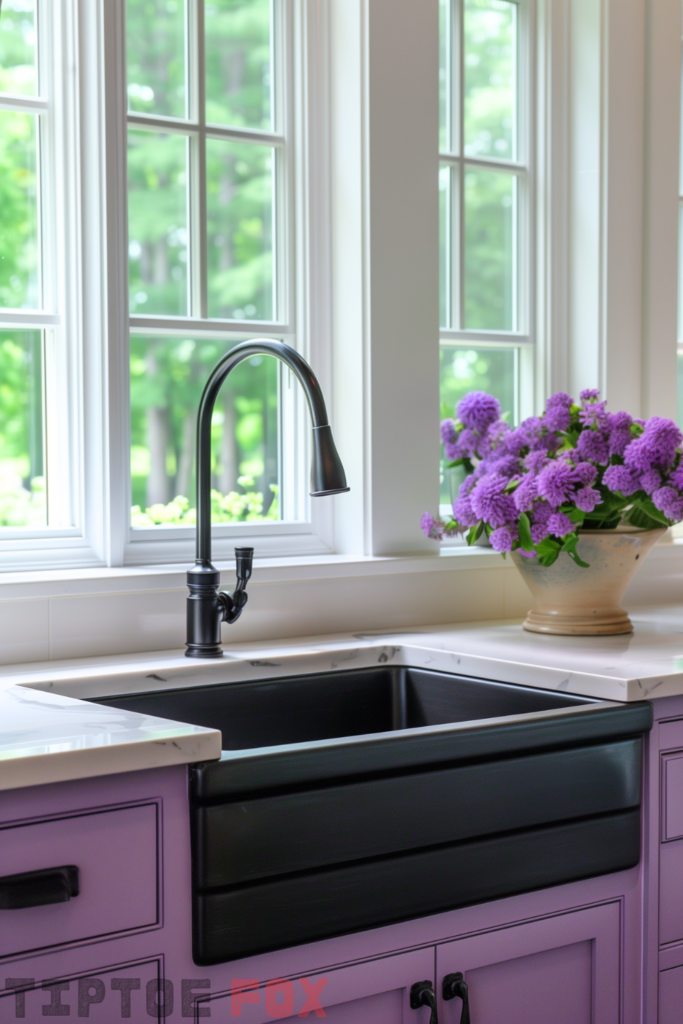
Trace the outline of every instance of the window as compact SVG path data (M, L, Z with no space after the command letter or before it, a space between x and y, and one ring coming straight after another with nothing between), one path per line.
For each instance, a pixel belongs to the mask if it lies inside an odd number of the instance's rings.
M125 0L128 110L128 248L130 325L131 495L133 535L162 526L190 526L194 521L194 459L196 414L203 386L214 363L238 340L263 334L284 339L291 306L285 270L289 230L286 25L283 4L269 0ZM226 382L214 418L214 522L277 521L282 517L281 490L279 370L272 359L256 357L237 369Z
M0 526L5 537L26 540L50 532L73 533L75 511L72 496L71 435L68 397L65 302L55 249L55 235L60 226L56 214L56 195L59 188L61 157L54 130L54 114L58 99L50 81L51 56L48 43L55 30L52 7L34 0L5 0L0 9Z
M530 229L530 119L527 115L528 98L527 5L513 0L440 0L440 342L440 393L443 416L451 416L459 399L470 390L487 390L495 395L512 421L518 418L523 389L529 387L532 301L529 267ZM447 506L453 499L460 479L457 470L442 471L441 502Z

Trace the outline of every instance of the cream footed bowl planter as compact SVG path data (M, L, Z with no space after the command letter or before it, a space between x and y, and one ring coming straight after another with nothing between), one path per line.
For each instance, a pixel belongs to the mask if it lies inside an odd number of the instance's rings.
M663 528L649 531L628 530L580 531L577 551L581 559L589 564L589 568L581 568L566 553L562 553L551 567L543 567L536 558L528 559L516 552L511 556L532 594L534 604L522 626L528 631L566 635L611 635L631 632L633 627L627 614L620 605L629 582L651 548L667 530Z

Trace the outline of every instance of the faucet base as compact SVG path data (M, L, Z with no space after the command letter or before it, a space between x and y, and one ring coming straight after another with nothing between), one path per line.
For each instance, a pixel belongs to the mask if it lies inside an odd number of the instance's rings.
M222 647L218 645L207 646L193 645L187 645L185 652L186 657L205 659L209 659L222 658L224 654Z

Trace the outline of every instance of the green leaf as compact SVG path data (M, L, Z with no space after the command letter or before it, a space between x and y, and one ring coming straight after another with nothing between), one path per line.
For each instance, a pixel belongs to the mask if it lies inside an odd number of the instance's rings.
M533 550L534 544L531 533L529 517L525 512L521 512L519 520L519 534L520 544L523 549L529 551Z
M559 550L556 550L543 555L539 555L539 563L545 567L550 567L557 559L559 555Z
M669 521L660 510L658 510L650 498L638 500L633 502L634 507L629 516L629 521L636 525L640 524L633 522L632 516L639 511L651 520L655 522L657 527L664 526L668 527L670 525ZM652 526L645 526L646 529L657 528Z
M567 536L564 540L562 547L562 551L566 551L579 567L590 568L589 564L582 560L578 554L577 549L578 539L578 534L574 533Z
M472 546L479 538L482 534L484 529L484 523L482 519L478 523L471 527L467 534L466 539L468 546Z
M580 527L582 526L586 515L585 511L579 509L574 507L569 510L567 514L572 523L577 525Z

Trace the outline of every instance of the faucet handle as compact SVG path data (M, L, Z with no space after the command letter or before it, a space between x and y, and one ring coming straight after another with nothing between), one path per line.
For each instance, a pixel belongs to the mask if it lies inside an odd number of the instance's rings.
M250 547L235 548L237 586L231 595L224 592L219 593L218 598L221 608L222 621L232 624L238 619L248 599L246 591L246 585L252 574L253 553L254 549Z
M236 569L237 581L243 581L246 585L252 574L253 559L254 549L251 547L240 547L235 549Z

